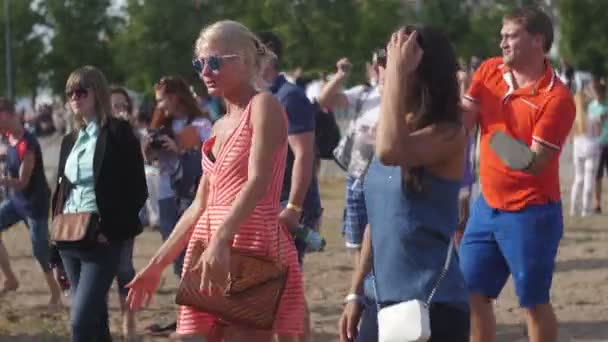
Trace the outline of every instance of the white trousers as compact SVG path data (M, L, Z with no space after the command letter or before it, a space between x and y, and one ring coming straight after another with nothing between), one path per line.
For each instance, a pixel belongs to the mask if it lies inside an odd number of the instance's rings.
M158 192L160 176L158 168L146 165L145 170L146 179L148 190L149 195L145 205L145 212L147 216L148 225L154 226L158 226L159 220L159 207L158 203L159 199Z
M600 149L596 139L592 139L585 136L575 136L573 143L573 158L574 178L571 191L570 214L572 216L579 215L586 216L592 212L592 201L596 178L596 173L600 155Z

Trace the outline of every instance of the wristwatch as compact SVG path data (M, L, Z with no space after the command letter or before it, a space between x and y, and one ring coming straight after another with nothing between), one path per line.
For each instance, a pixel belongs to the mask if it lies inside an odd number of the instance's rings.
M349 293L344 299L344 304L347 304L351 302L355 302L362 303L362 296L359 295L355 293Z

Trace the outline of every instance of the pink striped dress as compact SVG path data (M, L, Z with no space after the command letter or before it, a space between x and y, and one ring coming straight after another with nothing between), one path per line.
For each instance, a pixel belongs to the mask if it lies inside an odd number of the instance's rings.
M284 226L277 229L280 210L280 195L284 173L287 149L287 141L274 153L272 171L273 175L271 183L263 197L259 201L251 216L243 223L234 239L233 248L250 251L262 255L276 255L278 233L282 234L280 241L281 260L289 267L288 277L278 310L273 331L279 334L292 335L303 333L304 305L304 294L302 278L298 264L296 250L291 238ZM215 141L215 137L207 140L203 146L203 170L209 177L210 185L206 210L198 220L189 243L185 257L184 270L188 270L188 265L197 260L191 260L191 250L194 242L200 240L207 241L224 220L236 197L240 193L248 178L248 161L254 133L250 124L250 103L242 114L241 122L223 146L213 162L208 156ZM181 335L189 335L208 334L217 320L212 314L201 312L186 306L180 306L177 333Z

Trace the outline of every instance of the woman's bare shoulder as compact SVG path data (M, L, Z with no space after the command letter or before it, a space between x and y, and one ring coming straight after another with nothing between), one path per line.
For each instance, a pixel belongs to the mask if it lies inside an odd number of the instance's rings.
M252 99L252 109L275 110L282 111L282 106L278 99L274 95L267 91L263 91L255 95Z
M286 120L283 106L275 96L265 90L264 92L257 93L252 100L251 107L252 112L251 113L253 122L261 120L282 121Z

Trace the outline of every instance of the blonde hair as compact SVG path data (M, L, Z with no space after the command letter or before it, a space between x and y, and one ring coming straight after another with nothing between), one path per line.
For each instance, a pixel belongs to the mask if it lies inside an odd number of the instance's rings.
M84 66L77 69L70 74L66 83L66 92L70 91L79 87L87 89L90 95L94 96L95 106L95 115L100 126L105 126L112 114L111 105L111 95L107 80L103 73L97 68L93 66ZM86 126L82 113L74 113L74 125L75 131Z
M240 56L248 69L248 78L250 83L257 88L261 88L262 73L267 64L276 59L276 57L261 41L254 33L241 23L229 20L222 20L203 28L195 44L194 52L196 57L200 56L205 48L210 44L217 42Z

